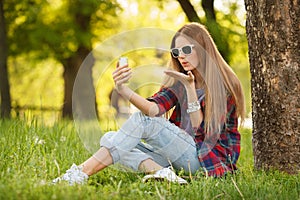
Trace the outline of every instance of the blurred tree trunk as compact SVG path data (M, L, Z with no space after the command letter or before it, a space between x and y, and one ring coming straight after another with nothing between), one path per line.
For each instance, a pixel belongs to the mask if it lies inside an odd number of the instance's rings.
M95 111L97 106L95 103L95 89L93 84L92 73L92 68L94 64L94 61L91 56L87 57L91 50L87 48L82 46L77 51L74 55L66 60L63 65L64 67L64 71L63 75L64 81L64 101L65 103L63 107L63 117L73 119L73 112L76 109L77 114L80 113L80 118L87 119L93 119ZM75 80L77 85L76 90L72 90L75 84ZM95 104L95 107L90 105Z
M216 17L214 9L214 0L202 0L202 3L201 4L203 9L204 9L207 20L208 19L216 21Z
M62 113L63 118L73 119L73 114L74 108L79 113L81 118L88 119L93 118L92 113L94 113L97 106L95 99L90 99L95 97L95 89L93 83L92 72L92 68L94 64L94 60L90 59L82 65L89 54L92 50L91 45L87 45L81 44L73 55L61 61L63 63L64 69L63 77L64 81L64 103ZM82 10L77 10L78 12L74 14L74 20L81 32L90 33L90 27L91 13L87 14L80 11ZM73 88L76 80L78 84L80 84L81 91L77 89L75 95ZM92 102L96 105L94 106L90 106ZM74 104L74 98L76 98L76 104ZM84 70L80 70L80 67L84 68ZM76 108L72 107L72 106L76 106ZM77 73L80 71L80 74Z
M191 0L177 0L181 6L189 21L192 22L198 22L206 25L206 26L208 30L212 36L218 48L218 49L223 57L227 62L229 61L230 51L229 47L228 42L221 33L219 24L217 23L215 14L214 5L214 0L202 0L201 5L205 13L206 21L207 22L201 22L200 17L198 16L196 11L190 1Z
M229 61L230 51L228 42L230 42L221 33L220 26L217 21L216 18L214 7L214 0L202 0L202 4L201 2L202 7L204 10L206 18L206 25L215 42L217 45L218 49L223 57L228 63Z
M300 9L299 1L295 0L278 0L272 1L258 0L254 1L250 0L245 0L245 5L247 13L246 28L248 40L252 91L253 138L254 160L256 169L278 169L290 173L298 173L300 169L300 84L300 73L299 69L300 57L299 45L300 37Z
M193 6L189 0L178 0L178 1L187 17L190 22L197 22L201 23L200 19L196 11Z
M7 54L8 56L7 50L6 31L4 15L3 2L2 0L0 2L0 92L1 100L0 117L3 118L10 118L11 106L10 88L9 84L7 66Z

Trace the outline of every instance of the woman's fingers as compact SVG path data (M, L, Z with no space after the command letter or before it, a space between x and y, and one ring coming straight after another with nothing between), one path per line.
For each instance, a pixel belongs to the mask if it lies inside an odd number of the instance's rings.
M187 75L183 73L171 70L165 70L165 73L170 76L177 79L182 80L188 80L190 77L189 73L188 75Z
M169 70L165 70L165 73L170 76L180 81L184 84L188 84L189 83L194 82L194 76L192 72L190 71L187 72L187 75L183 73L177 71Z
M117 68L112 74L113 78L117 78L118 77L123 76L125 75L121 75L128 72L132 70L131 69L127 67L119 67L121 68Z
M187 73L190 78L194 80L194 76L192 72L190 71L187 72Z
M131 70L131 69L125 66L120 67L116 68L116 70L112 73L113 77L116 77L125 72L127 72Z
M115 79L115 81L117 84L121 84L126 83L131 77L132 72L131 74L131 72L127 72L120 75L120 76Z
M178 78L182 76L186 76L184 74L176 71L170 70L165 70L165 73L170 76L174 78Z
M114 71L112 75L116 85L117 83L118 85L122 84L126 82L131 78L131 73L132 75L131 69L127 67L122 67L118 68Z
M128 64L127 64L123 66L119 66L119 61L115 70L112 74L113 79L115 83L115 87L118 91L122 90L123 86L124 83L128 82L131 77L132 71L131 73L131 68L128 67Z

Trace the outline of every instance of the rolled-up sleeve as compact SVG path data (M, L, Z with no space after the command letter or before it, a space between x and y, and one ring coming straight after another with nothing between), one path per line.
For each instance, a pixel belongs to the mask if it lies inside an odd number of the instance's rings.
M159 108L159 112L157 116L163 115L166 112L175 106L178 101L178 100L175 93L172 89L168 88L161 88L160 91L159 91L152 96L146 99L150 100L148 101L152 101L156 103L158 103L157 104Z

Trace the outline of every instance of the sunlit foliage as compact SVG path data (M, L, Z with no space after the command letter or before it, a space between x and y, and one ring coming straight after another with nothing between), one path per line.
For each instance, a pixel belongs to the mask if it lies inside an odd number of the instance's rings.
M12 106L29 106L39 108L46 107L60 110L63 104L63 81L62 77L63 69L62 65L59 61L73 53L80 42L95 48L104 41L118 33L143 27L156 27L175 31L186 22L186 18L177 1L160 1L154 0L150 1L144 0L139 1L133 0L104 1L90 0L94 5L80 12L93 12L90 27L90 32L86 33L81 32L74 24L71 17L75 10L83 7L71 0L26 0L22 1L10 0L5 2L5 7L10 53L8 66L9 66L12 101ZM218 8L217 15L217 20L228 32L228 38L231 42L230 47L234 53L230 55L230 63L242 81L247 99L248 113L250 109L249 74L247 56L247 46L243 20L244 16L237 16L236 9L231 5L224 5L224 12ZM107 67L107 71L101 78L94 77L98 107L101 116L108 112L113 112L110 106L109 94L114 87L111 74L116 64L116 60L111 60L110 65L101 67ZM137 50L132 52L125 52L130 59L129 63L132 68L154 62L166 67L169 54L164 54L157 58L156 52L148 50ZM146 86L137 90L141 95L147 97L159 86ZM200 16L204 16L199 4L196 0L194 4ZM135 80L141 82L152 78L145 75ZM59 111L54 111L50 115L58 116ZM145 35L145 40L151 35ZM101 59L97 64L101 65ZM83 3L87 1L76 1Z

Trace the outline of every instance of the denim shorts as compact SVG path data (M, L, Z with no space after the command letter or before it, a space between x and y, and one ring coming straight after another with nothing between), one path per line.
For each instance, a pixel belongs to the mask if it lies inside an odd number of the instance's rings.
M201 167L198 159L196 147L193 137L188 134L183 130L171 123L166 119L162 117L149 117L140 112L137 112L132 115L123 125L118 131L111 131L106 133L100 140L100 146L108 149L113 159L114 164L119 163L136 171L138 171L140 163L147 159L152 159L163 167L171 166L178 170L183 170L187 173L194 173Z

